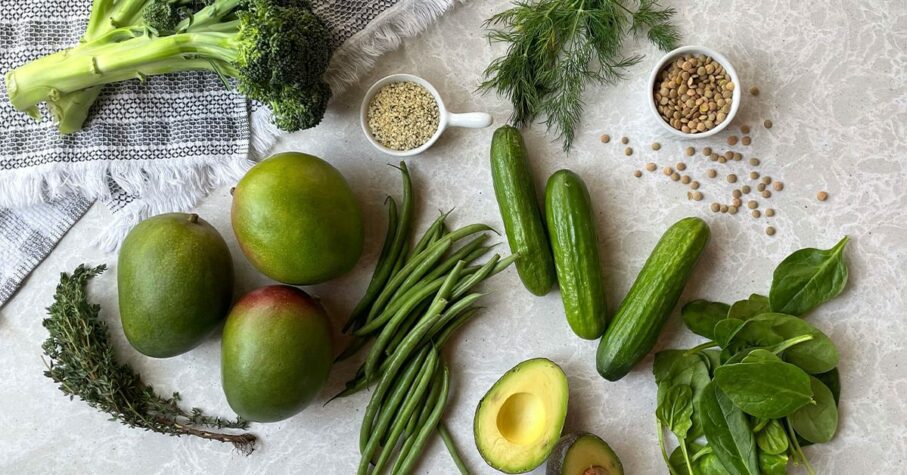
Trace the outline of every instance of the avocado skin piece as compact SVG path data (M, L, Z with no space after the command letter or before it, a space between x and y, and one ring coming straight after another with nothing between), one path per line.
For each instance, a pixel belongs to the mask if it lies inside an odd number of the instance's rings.
M566 415L569 396L568 380L562 369L554 362L545 358L534 358L520 363L501 376L479 402L475 413L473 430L478 451L489 466L501 472L512 474L532 471L546 460L560 438Z
M311 285L335 278L353 269L362 252L364 239L361 212L350 187L341 173L327 162L315 156L293 152L276 154L254 166L242 179L233 191L232 225L243 253L258 270L274 280L292 285Z
M546 475L569 475L578 474L585 470L595 467L591 472L596 474L623 475L624 473L621 461L609 445L596 435L588 433L564 435L553 450L546 467Z
M291 417L306 407L320 392L328 377L333 360L330 323L325 311L317 301L298 288L281 285L275 285L252 291L239 300L228 316L222 339L222 384L229 405L240 416L250 421L273 422Z
M195 214L171 213L152 217L138 224L127 236L121 248L118 260L118 296L121 322L128 341L136 350L148 356L162 358L178 355L195 347L213 331L228 313L232 299L233 283L233 266L228 247L216 229Z

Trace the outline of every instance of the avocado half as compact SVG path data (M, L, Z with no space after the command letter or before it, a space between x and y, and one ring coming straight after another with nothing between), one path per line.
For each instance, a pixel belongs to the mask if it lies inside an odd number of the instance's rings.
M522 473L530 471L542 464L552 451L561 435L568 407L568 382L565 374L557 364L545 358L535 358L520 363L503 375L490 389L478 404L474 420L474 434L478 450L489 466L506 473Z
M547 464L547 475L623 475L623 469L619 458L607 443L597 436L588 433L565 435L557 444Z

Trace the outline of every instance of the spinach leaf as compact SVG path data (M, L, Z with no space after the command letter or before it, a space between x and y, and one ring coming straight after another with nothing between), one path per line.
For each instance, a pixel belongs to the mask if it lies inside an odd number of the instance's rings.
M812 339L793 346L785 350L782 359L798 366L808 373L815 374L827 372L835 368L839 360L839 355L836 347L829 337L809 323L795 316L776 313L761 314L753 319L757 322L764 322L770 325L772 331L785 339L790 339L805 335L810 335Z
M712 349L702 351L701 353L706 359L708 364L709 374L713 375L715 369L719 367L721 363L720 360L720 351Z
M763 475L786 475L787 473L788 456L785 454L770 454L762 452L758 456L760 469Z
M727 314L727 318L734 318L742 320L746 320L760 314L770 312L771 308L768 297L758 294L751 294L749 298L735 302L729 309Z
M848 270L843 257L843 251L848 240L846 236L832 248L827 250L808 248L796 251L783 260L775 270L769 296L772 311L800 316L805 314L817 306L839 295L845 286L848 279Z
M658 406L656 410L656 415L663 425L673 432L678 439L682 442L687 436L688 432L692 425L693 404L692 400L693 394L690 385L678 384L669 389L666 394L663 401Z
M825 373L814 375L818 379L830 389L833 395L836 406L839 406L840 393L841 389L839 373L837 368L835 368Z
M779 344L786 339L773 330L772 322L755 319L746 320L723 347L726 350L732 355L748 349L769 347Z
M699 354L687 354L683 351L675 350L670 350L657 353L653 370L656 374L656 379L658 383L657 404L662 405L669 390L678 385L688 385L692 388L693 415L689 438L694 439L702 435L698 415L695 409L695 404L701 396L702 391L711 379L709 368L710 362L707 355Z
M832 392L817 378L811 376L810 381L815 403L804 406L789 416L790 423L795 432L810 442L819 443L827 442L832 439L836 431L838 422L838 413Z
M708 445L702 445L694 442L688 444L688 450L690 455L697 454L701 454L692 461L693 475L730 475L715 454L711 451ZM676 474L681 475L690 475L686 465L682 449L678 446L671 454L669 458L671 467Z
M668 379L670 371L674 363L684 354L684 350L666 350L656 353L655 356L653 366L653 375L654 373L656 383L659 384Z
M682 307L681 314L684 322L689 329L694 333L700 335L714 341L714 329L717 322L727 318L730 306L726 304L718 302L712 302L700 299L689 302Z
M745 322L739 319L729 319L720 320L715 326L714 331L714 341L718 343L722 348L726 347L728 343L734 336L744 326Z
M786 363L774 356L774 361L767 361L766 351L760 351L758 356L749 356L739 363L725 364L716 370L713 382L745 413L765 419L774 419L787 416L812 401L812 393L809 376L801 369L794 365Z
M756 441L759 448L763 453L776 455L785 453L789 446L789 440L785 429L777 419L771 419L760 431L756 433Z
M755 440L746 416L713 381L706 387L698 404L698 409L701 419L705 436L714 453L720 461L724 468L732 475L759 475L759 470Z

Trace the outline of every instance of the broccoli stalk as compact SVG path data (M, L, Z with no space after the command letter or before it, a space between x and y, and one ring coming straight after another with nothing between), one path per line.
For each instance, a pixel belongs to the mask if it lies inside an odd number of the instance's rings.
M217 0L179 22L174 29L175 33L167 35L135 18L148 6L163 0L121 0L111 5L111 0L96 0L104 5L95 5L85 42L75 47L43 57L7 73L6 84L11 104L20 111L35 111L38 104L45 101L53 108L70 102L84 108L84 100L74 101L74 97L93 98L88 94L101 85L132 79L184 71L213 71L225 78L234 78L241 94L270 106L278 127L291 131L316 126L322 118L331 92L322 78L331 55L328 31L304 0ZM114 28L106 31L99 18L107 18ZM133 22L122 27L124 20Z

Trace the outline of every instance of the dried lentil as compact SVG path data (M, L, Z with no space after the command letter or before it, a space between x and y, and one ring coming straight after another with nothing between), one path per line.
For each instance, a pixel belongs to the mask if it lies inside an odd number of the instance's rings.
M661 146L661 144L657 142L651 144L651 146L652 150L656 151L660 150Z
M625 136L621 138L621 143L626 145L627 144L629 143L629 138Z
M714 212L718 212L720 209L720 204L716 202L713 202L710 206L711 211Z
M683 162L678 162L675 167L677 170L682 171L686 170L686 164Z
M757 86L752 86L751 88L750 86L749 93L753 96L758 96L760 92L760 91Z
M751 158L749 161L750 165L755 166L759 166L760 164L760 160L757 158Z
M819 191L816 196L819 201L825 201L827 200L829 196L827 192L823 191Z
M651 172L656 170L657 167L658 166L654 163L651 162L646 164L646 170Z
M708 169L707 172L707 176L710 178L715 178L717 175L717 171L714 169Z
M630 156L633 154L633 150L632 147L626 147L624 151L624 152L626 156Z
M766 119L763 123L764 128L769 129L771 129L773 126L773 122L770 120Z
M672 168L670 167L665 167L663 170L664 175L669 176L673 174L674 172Z
M681 177L680 176L677 172L674 172L670 177L672 181L679 181Z
M749 146L751 143L751 137L747 135L746 135L741 138L741 144L745 146Z
M765 210L765 214L767 217L771 217L775 216L775 211L773 208L769 208Z
M767 189L762 191L761 196L764 198L770 198L772 195L771 191Z
M696 134L713 128L725 120L729 112L735 86L722 66L711 58L706 56L688 54L678 57L659 72L658 82L653 92L656 107L664 121L676 129L686 133Z
M743 185L741 188L741 190L743 194L747 194L751 192L751 187L748 185Z
M783 182L777 181L776 180L773 184L773 187L775 191L782 191L784 187Z
M770 226L768 226L765 231L767 235L771 236L775 235L776 231L774 227Z
M603 143L609 143L611 138L609 135L605 134L604 134L600 136L600 141Z
M702 152L704 156L710 156L712 155L712 151L711 147L707 147L703 148Z
M638 178L642 176L642 172L641 170L637 170L635 171L634 172L634 176Z
M759 178L759 173L755 171L751 171L749 175L750 179L755 180Z
M751 209L756 209L758 206L758 202L754 200L751 200L747 202L747 207Z
M736 183L737 181L737 176L734 174L731 174L727 175L727 182L730 183Z
M750 132L750 126L745 124L743 125L741 125L740 129L742 134L749 134Z
M700 185L700 183L699 182L694 180L690 184L690 188L694 190L695 190L699 189Z
M751 212L752 217L755 218L760 218L761 216L761 212L757 209Z
M685 152L687 156L693 156L695 153L695 149L692 147L687 147Z
M727 144L731 146L733 146L737 144L738 142L738 137L733 135L727 137Z

